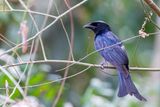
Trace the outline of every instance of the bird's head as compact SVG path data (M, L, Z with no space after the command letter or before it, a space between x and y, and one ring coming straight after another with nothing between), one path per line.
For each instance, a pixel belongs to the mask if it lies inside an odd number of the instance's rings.
M86 28L90 29L96 34L106 31L111 31L110 26L103 21L96 21L89 23L85 25L84 24L84 28Z

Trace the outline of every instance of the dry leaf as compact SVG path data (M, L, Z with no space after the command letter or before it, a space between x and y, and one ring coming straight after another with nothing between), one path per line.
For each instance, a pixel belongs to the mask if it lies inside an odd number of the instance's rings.
M22 36L22 44L23 42L22 48L22 52L25 53L27 52L28 46L27 40L28 36L28 33L29 29L27 25L27 21L23 21L22 23L21 21L20 27L18 33L18 34Z

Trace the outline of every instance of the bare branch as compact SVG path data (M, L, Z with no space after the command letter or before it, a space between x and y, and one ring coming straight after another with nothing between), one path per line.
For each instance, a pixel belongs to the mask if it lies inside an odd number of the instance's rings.
M5 2L11 11L14 9L12 7L7 0L5 0Z

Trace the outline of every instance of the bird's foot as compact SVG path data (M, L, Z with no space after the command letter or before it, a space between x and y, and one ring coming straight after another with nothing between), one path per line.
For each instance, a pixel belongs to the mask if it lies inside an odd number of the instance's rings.
M105 68L106 61L104 61L100 63L101 67L100 67L103 71Z

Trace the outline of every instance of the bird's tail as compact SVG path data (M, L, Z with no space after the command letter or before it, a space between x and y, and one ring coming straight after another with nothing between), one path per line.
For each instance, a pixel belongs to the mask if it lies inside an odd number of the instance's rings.
M128 71L128 70L126 69L124 70L126 70L127 70L127 71L126 71L123 70L125 69L121 68L118 68L118 72L119 82L119 89L118 96L121 97L126 96L128 94L133 95L138 99L141 101L147 101L138 91L131 79L131 77Z

